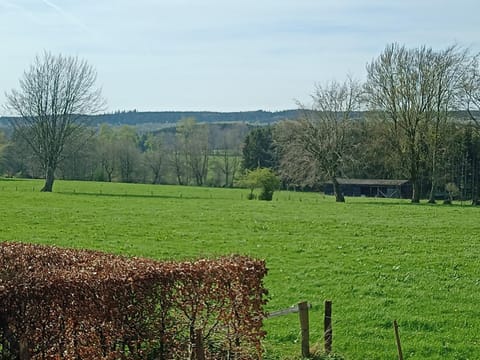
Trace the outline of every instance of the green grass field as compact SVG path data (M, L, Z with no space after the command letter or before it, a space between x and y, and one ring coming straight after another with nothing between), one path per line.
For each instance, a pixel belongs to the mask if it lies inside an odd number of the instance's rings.
M333 350L349 359L397 359L392 323L393 319L398 319L405 359L479 359L480 352L480 209L459 205L412 205L406 201L392 200L348 198L346 204L336 204L332 198L314 194L280 192L275 194L272 202L246 201L247 190L56 181L53 194L39 193L42 181L22 180L0 180L0 239L94 249L115 253L163 259L188 259L238 253L266 259L269 270L266 283L269 293L268 310L282 309L303 300L311 302L313 306L310 316L312 342L317 342L322 338L323 316L323 300L333 300ZM284 359L300 353L300 331L297 314L287 316L266 320L265 325L268 334L265 343L267 359Z

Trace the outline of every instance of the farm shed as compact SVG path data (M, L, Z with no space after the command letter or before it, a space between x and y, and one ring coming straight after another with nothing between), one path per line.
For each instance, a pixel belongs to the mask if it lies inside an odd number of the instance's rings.
M351 179L339 178L337 180L341 187L342 193L346 196L359 196L374 197L397 198L407 198L411 197L412 187L408 180L398 180L376 179ZM331 182L324 184L324 192L328 195L333 195L333 186Z

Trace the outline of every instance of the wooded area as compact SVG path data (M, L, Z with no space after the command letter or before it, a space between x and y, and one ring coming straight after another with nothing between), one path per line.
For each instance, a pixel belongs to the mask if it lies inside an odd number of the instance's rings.
M175 128L155 133L139 134L134 127L126 126L117 127L102 125L98 130L88 129L79 140L80 144L70 144L66 147L64 157L57 170L58 179L135 182L230 187L235 185L245 169L254 169L258 166L272 168L281 176L282 186L299 189L319 189L322 184L329 179L320 172L297 173L296 179L289 175L286 158L282 158L280 142L284 123L270 126L252 127L243 124L229 125L213 125L197 124L191 119L181 123ZM455 198L471 199L479 174L480 137L477 128L469 122L467 113L455 113L443 130L442 147L437 163L437 177L436 198L442 199L451 193ZM408 179L408 175L399 153L392 146L385 134L389 129L379 120L370 118L371 113L362 113L362 117L351 120L354 145L351 156L341 163L340 171L341 177L371 179ZM22 140L13 136L11 140L3 134L0 138L2 153L0 168L2 174L13 177L43 177L43 170ZM430 196L431 186L430 167L427 162L432 153L426 145L422 157L420 192L423 198ZM297 162L289 165L299 165L301 158ZM191 126L187 133L185 127Z
M299 104L299 110L279 112L276 116L291 116L274 122L268 120L260 126L240 117L242 113L231 113L235 120L227 123L211 123L203 118L183 117L173 126L146 132L143 121L140 126L129 126L127 120L119 126L106 124L85 126L86 115L80 121L67 123L66 128L76 134L57 149L55 175L62 179L134 182L233 187L244 171L264 167L276 171L284 188L319 189L326 181L332 184L337 201L345 201L337 178L374 179L408 179L413 187L412 203L426 197L432 203L439 199L450 201L454 198L469 199L478 205L480 188L480 126L478 114L480 103L480 79L478 55L455 45L439 51L427 47L411 48L392 43L367 66L367 78L365 84L349 77L343 82L336 81L317 85L312 96L312 105ZM45 177L50 171L41 146L35 151L31 144L37 144L43 129L25 122L42 116L26 113L19 102L17 112L21 117L11 120L14 131L8 136L0 131L0 174L19 177ZM59 120L47 106L44 118ZM267 112L253 112L258 119L268 118ZM71 122L72 110L59 114ZM140 116L135 111L121 114Z

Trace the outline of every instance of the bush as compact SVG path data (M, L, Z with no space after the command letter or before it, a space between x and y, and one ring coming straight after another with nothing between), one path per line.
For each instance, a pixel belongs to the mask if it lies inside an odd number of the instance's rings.
M51 358L74 359L143 359L152 358L169 359L190 358L194 344L200 341L205 345L205 359L215 359L234 356L238 359L255 359L260 356L261 348L260 340L265 336L262 327L266 291L261 283L266 271L265 262L239 256L179 263L122 257L91 251L70 250L44 246L13 243L1 243L0 251L0 358L38 359Z
M261 200L272 201L274 191L280 187L280 181L271 169L265 168L259 168L252 171L248 171L244 177L239 181L239 185L250 189L250 193L248 197L249 201L250 200L255 198L253 191L257 188L261 189L258 199Z
M273 191L268 191L264 189L263 189L259 195L258 198L259 200L270 201L273 199Z
M445 189L448 195L448 198L444 200L444 204L451 204L456 196L460 193L459 189L456 185L455 183L450 182L445 185Z

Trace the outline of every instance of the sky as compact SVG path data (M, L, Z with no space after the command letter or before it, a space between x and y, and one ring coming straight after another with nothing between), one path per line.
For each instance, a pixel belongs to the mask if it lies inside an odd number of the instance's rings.
M479 0L471 0L218 0L0 0L0 105L5 103L5 93L19 87L19 80L37 55L45 51L83 58L97 70L97 81L107 102L107 111L127 110L148 111L242 111L257 110L278 111L297 107L297 101L307 105L316 85L335 80L342 81L349 75L361 81L366 77L365 65L380 55L386 45L395 42L409 47L428 46L439 50L453 44L468 47L474 52L480 52ZM7 115L3 109L0 115Z

